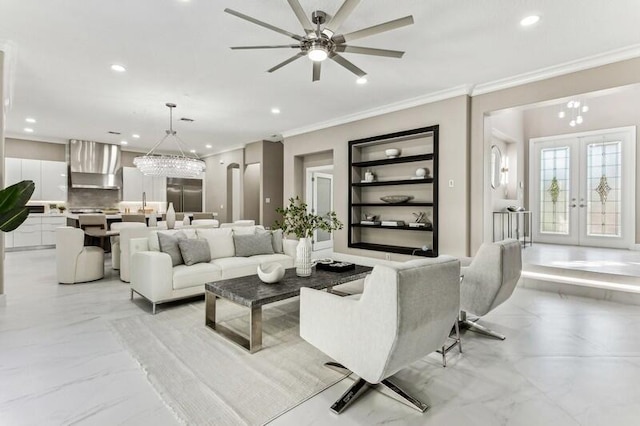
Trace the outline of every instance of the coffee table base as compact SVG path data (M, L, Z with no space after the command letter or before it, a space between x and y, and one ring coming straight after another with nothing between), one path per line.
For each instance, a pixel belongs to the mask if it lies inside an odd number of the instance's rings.
M262 307L250 308L250 312L249 339L228 328L216 322L216 301L219 297L211 292L207 291L205 293L206 306L205 311L205 325L217 333L240 346L250 353L254 353L258 351L262 348Z

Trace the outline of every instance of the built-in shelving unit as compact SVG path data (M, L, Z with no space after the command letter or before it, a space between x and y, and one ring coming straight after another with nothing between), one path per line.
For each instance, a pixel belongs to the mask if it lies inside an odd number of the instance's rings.
M439 125L426 127L350 141L349 146L349 203L350 209L348 246L353 248L421 256L434 257L438 256L438 141ZM367 215L375 215L377 221L403 220L404 225L396 226L362 223ZM408 225L419 212L425 212L431 224L423 227L412 227ZM412 198L406 202L388 203L380 201L381 196L404 195ZM389 158L384 151L394 148L401 151L397 157ZM422 178L416 175L418 167L430 171ZM376 177L371 181L366 179L368 172ZM426 244L428 251L421 250Z

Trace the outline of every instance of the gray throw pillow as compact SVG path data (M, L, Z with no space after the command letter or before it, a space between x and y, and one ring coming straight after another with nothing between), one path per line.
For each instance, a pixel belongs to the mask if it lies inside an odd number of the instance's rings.
M178 242L179 248L185 265L190 266L199 263L206 263L210 262L211 258L210 250L208 241L205 239L180 239Z
M176 266L184 263L180 250L178 243L178 239L187 239L187 236L184 232L180 231L174 234L170 234L162 232L157 233L159 243L160 251L169 254L171 258L172 262L172 266Z
M282 229L270 230L264 230L258 229L257 232L258 234L265 233L271 235L272 239L272 244L274 253L284 253L283 246L283 233Z
M239 257L245 257L263 254L272 254L274 253L271 234L267 233L259 233L261 234L245 235L234 235L235 255Z

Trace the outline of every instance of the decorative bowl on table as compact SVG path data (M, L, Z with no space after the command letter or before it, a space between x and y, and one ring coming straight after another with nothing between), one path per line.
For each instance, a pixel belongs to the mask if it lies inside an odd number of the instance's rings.
M279 282L283 278L285 274L285 270L283 266L279 264L271 264L269 265L261 265L257 267L257 274L261 281L267 284L273 284Z
M392 148L385 150L385 154L387 157L388 158L396 158L400 155L401 151L400 149Z
M391 195L387 196L379 197L381 198L379 199L386 203L393 204L403 203L408 201L414 198L413 196L405 195Z

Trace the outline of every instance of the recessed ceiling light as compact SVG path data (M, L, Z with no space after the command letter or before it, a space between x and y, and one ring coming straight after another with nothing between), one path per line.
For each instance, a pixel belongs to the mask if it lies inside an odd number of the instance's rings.
M196 151L195 149L191 149L190 152L190 153L194 153L195 155Z
M128 143L128 141L124 140L120 141L120 144L123 145L127 145Z
M36 123L36 119L29 117L25 119L25 122L33 124Z
M34 131L34 129L30 128L24 128L24 132L29 133L33 133Z
M126 71L126 69L123 65L117 64L112 64L111 66L111 70L120 73L122 73Z
M138 134L132 134L132 137L136 139L139 139L140 137L140 135Z
M524 27L533 25L537 23L540 19L540 16L536 15L531 15L524 18L520 21L520 25Z
M362 85L367 83L368 81L366 76L365 76L358 78L356 81L357 84Z
M212 147L212 145L208 144L207 143L206 148L211 149Z
M280 114L281 110L278 108L272 108L271 111L272 114Z

